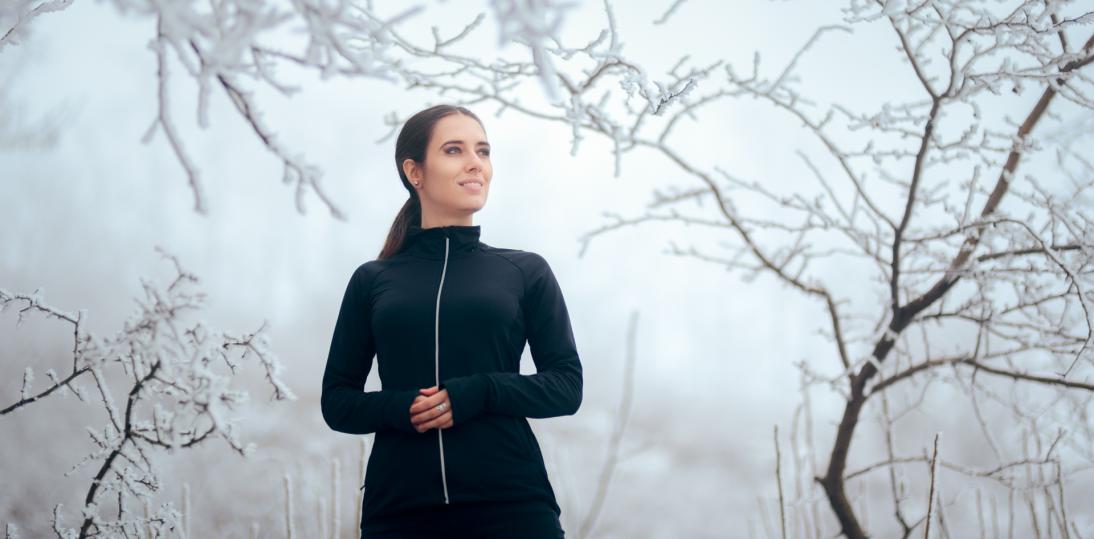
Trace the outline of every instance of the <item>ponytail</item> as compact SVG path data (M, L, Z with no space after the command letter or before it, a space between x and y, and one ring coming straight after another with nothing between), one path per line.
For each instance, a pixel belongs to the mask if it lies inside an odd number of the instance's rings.
M389 232L384 246L377 258L382 260L394 255L400 250L405 240L409 225L421 226L421 211L420 200L416 192L412 192L396 216Z

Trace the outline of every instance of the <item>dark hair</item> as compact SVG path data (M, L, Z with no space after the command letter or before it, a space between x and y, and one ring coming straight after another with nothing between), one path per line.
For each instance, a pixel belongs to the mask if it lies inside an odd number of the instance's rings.
M445 104L439 104L420 111L409 118L404 124L397 138L395 152L396 167L403 186L408 190L409 196L393 221L386 240L378 258L385 259L399 252L403 246L409 225L421 226L421 208L418 193L409 181L403 169L402 163L406 159L413 159L420 166L424 166L428 146L436 123L441 119L452 114L463 114L473 118L482 126L482 121L475 114L465 107Z

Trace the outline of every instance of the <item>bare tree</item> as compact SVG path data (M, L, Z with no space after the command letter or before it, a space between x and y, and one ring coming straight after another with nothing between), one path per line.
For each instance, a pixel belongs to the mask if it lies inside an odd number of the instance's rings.
M201 172L176 128L168 90L173 58L198 85L197 123L203 128L209 126L208 105L213 88L224 94L260 141L283 164L283 183L294 185L297 210L304 214L306 194L316 195L335 218L345 220L345 214L327 195L321 183L322 169L281 143L274 128L263 119L261 108L244 79L252 79L254 84L266 84L288 97L300 89L277 78L276 65L286 63L313 69L326 78L332 76L374 78L414 86L420 78L446 78L453 74L426 74L402 67L403 56L434 57L475 69L518 69L514 74L531 72L524 66L486 65L472 59L450 55L444 51L485 18L481 14L459 34L446 40L434 31L436 41L427 52L411 46L395 33L395 26L423 10L415 5L387 19L378 16L372 6L343 1L332 4L313 0L293 0L286 11L271 1L217 0L207 3L163 3L134 0L114 0L118 10L151 19L152 48L157 60L157 96L159 110L141 141L148 142L161 129L185 173L193 195L193 208L199 215L208 213ZM533 31L545 39L560 27L556 11L565 6L546 1L533 5L511 2L493 2L502 23L502 39L525 39ZM31 22L45 13L62 10L71 4L71 0L36 1L20 0L0 10L0 51L30 31ZM301 25L307 31L300 51L289 52L267 43L267 37L291 25ZM529 43L541 66L548 65L543 39ZM544 75L545 88L553 88L555 78ZM539 24L546 16L555 19L551 25ZM390 117L393 129L400 122ZM493 84L504 85L503 78Z
M149 454L157 449L172 452L223 438L234 451L245 457L252 453L255 445L242 443L236 429L235 407L248 399L248 393L231 387L240 359L257 361L273 390L271 400L292 400L296 397L281 380L282 363L270 352L265 334L266 323L253 333L240 335L212 330L201 322L187 323L187 313L201 309L205 295L193 289L199 278L183 269L176 257L159 251L173 262L176 276L164 286L143 280L145 297L137 302L140 308L113 337L103 338L87 331L83 325L86 311L64 312L47 304L39 294L16 294L0 288L0 312L17 307L19 325L29 311L55 318L73 326L72 370L63 376L49 368L47 387L34 389L34 367L25 368L20 399L0 410L0 416L11 414L45 398L72 392L84 403L98 402L109 420L103 428L86 428L95 448L67 473L88 465L97 468L79 512L82 522L78 531L62 524L62 504L55 505L53 527L59 537L116 536L142 536L146 528L158 538L181 526L181 513L170 503L161 504L154 513L139 516L132 503L150 503L162 485ZM124 380L124 403L117 404L111 382L116 386ZM90 379L98 396L97 402L81 383ZM113 520L103 513L108 505L117 511Z
M996 450L991 464L979 468L941 460L941 466L972 476L998 479L1006 488L1043 492L1050 517L1061 530L1068 530L1063 484L1043 474L1045 467L1073 471L1093 462L1091 425L1063 417L1077 432L1069 439L1073 463L1063 462L1056 425L1042 401L1008 385L1032 384L1051 392L1051 410L1086 412L1094 385L1089 380L1092 362L1091 266L1094 244L1088 203L1094 167L1072 146L1087 133L1066 128L1039 136L1033 130L1051 117L1050 103L1089 114L1091 82L1081 71L1094 60L1094 35L1075 47L1066 36L1094 17L1073 2L1022 2L1005 12L984 2L850 3L846 25L885 24L920 86L921 99L865 112L834 104L818 113L795 87L794 69L826 33L850 27L821 27L773 78L762 78L758 58L751 77L741 77L726 63L690 68L685 55L664 80L652 83L639 63L623 58L610 3L605 3L609 28L584 47L551 46L543 50L563 61L593 61L576 80L560 67L556 75L564 94L557 113L537 111L506 96L505 85L471 86L419 73L414 84L474 103L490 102L530 116L572 125L574 153L586 131L611 139L619 175L623 153L642 147L656 151L697 181L695 186L658 189L645 215L627 218L608 213L611 222L585 236L585 245L600 234L645 222L667 221L725 229L742 243L730 257L674 248L674 253L757 274L765 272L820 303L827 314L835 368L802 362L806 385L835 391L846 401L823 472L816 476L843 534L854 538L868 535L848 496L847 482L874 470L929 462L929 457L892 456L848 472L848 458L859 420L869 402L903 384L920 386L885 423L891 430L908 409L919 406L931 381L941 379L964 388L974 404L989 398L1022 424L1037 447L1035 455L1017 456L1017 440L996 441L984 415L969 418ZM817 181L818 195L773 192L766 182L741 180L715 164L697 164L671 146L671 129L722 98L755 97L801 122L839 167L839 183L825 176L807 156L799 154ZM886 299L865 313L848 311L834 285L809 271L818 261L837 258L858 275L871 275ZM405 50L450 61L475 78L515 84L544 71L533 66L486 65L399 40ZM1009 133L997 130L998 118L981 118L981 102L1004 92L1019 94L1028 89L1040 96ZM1047 148L1056 150L1056 167L1049 173L1070 180L1070 192L1054 193L1041 173L1021 172L1020 164ZM732 203L735 197L765 200L783 212L775 218L748 216ZM969 110L973 119L952 138L939 127L946 112ZM931 347L931 343L971 327L976 331L955 354ZM840 141L840 129L870 133L864 148L847 150ZM689 215L676 207L712 200L718 218ZM698 81L710 79L721 67L725 85L695 96ZM1033 467L1029 481L1020 483L1008 472L1023 466ZM888 211L881 200L899 196L898 212ZM897 516L906 536L919 523ZM615 83L626 89L622 100L605 87ZM952 186L946 176L961 173L966 179ZM870 167L876 169L880 180L868 181ZM790 237L779 246L777 233Z
M818 115L794 85L793 71L825 33L849 27L821 27L772 80L755 73L745 79L724 63L688 69L685 56L664 82L652 83L637 63L622 58L610 4L606 4L609 29L583 48L548 47L557 58L583 57L596 63L577 80L557 71L566 98L554 103L563 110L556 114L534 110L507 97L498 87L469 87L446 79L421 77L416 84L465 97L466 103L493 102L529 116L572 124L574 152L586 131L611 139L619 172L622 154L641 146L658 152L696 180L697 186L656 191L649 214L628 218L608 214L612 222L587 234L585 241L612 230L655 220L722 228L742 242L736 253L726 257L675 248L673 252L754 274L766 272L818 302L827 311L836 369L801 363L807 384L837 391L847 402L819 482L843 534L856 538L868 535L848 496L847 482L869 471L930 460L894 455L880 464L848 472L848 457L858 422L871 396L883 395L895 386L943 379L967 388L970 399L993 399L1024 423L1035 442L1056 431L1039 400L999 384L1035 384L1054 393L1055 410L1086 410L1090 397L1092 320L1090 287L1094 232L1087 212L1092 168L1064 137L1034 135L1055 100L1090 113L1090 80L1080 71L1092 62L1094 37L1072 46L1066 34L1094 17L1068 2L1024 2L1010 12L995 14L996 6L972 2L885 4L852 2L846 24L886 23L918 83L923 99L904 104L887 103L880 111L860 112L835 104ZM839 166L841 184L835 183L802 154L818 185L818 196L774 193L765 182L743 181L714 164L696 164L671 146L671 128L723 97L756 97L800 121ZM1012 489L1042 488L1058 528L1068 531L1062 485L1050 477L1018 485L1007 472L1021 465L1066 467L1055 443L1042 445L1028 458L1016 457L1012 443L993 442L995 463L981 469L941 461L943 466L976 477L996 478ZM848 312L834 286L809 271L819 260L841 258L860 275L872 275L887 299L867 314ZM1041 95L1010 134L997 131L997 118L980 118L980 102L1003 92L1022 93L1027 87ZM1020 174L1019 164L1048 146L1057 150L1056 175L1071 179L1070 193L1053 193L1039 174ZM733 190L767 201L784 211L776 218L747 216L733 204ZM1072 441L1072 471L1091 461L1090 425L1079 423ZM962 351L946 354L929 344L970 325L977 329ZM952 139L938 128L945 113L963 107L972 112L972 121ZM460 67L483 79L518 78L519 73L465 61ZM867 131L872 135L863 149L845 149L840 142L838 121L845 130ZM688 215L675 207L704 200L713 201L717 219ZM725 86L694 96L697 81L709 78L724 66ZM971 167L957 187L945 180L960 163ZM618 81L628 93L621 102L601 87ZM881 200L895 192L902 200L896 213L886 210ZM970 418L990 440L992 431L982 418ZM791 237L785 246L770 239L779 231ZM881 180L867 181L869 167L877 168ZM899 517L905 536L916 526ZM664 116L653 135L647 135L656 116ZM406 45L407 50L430 55L428 48ZM914 408L923 401L913 397L902 404ZM889 428L905 413L890 415ZM983 175L996 178L985 187ZM909 342L917 331L920 343Z

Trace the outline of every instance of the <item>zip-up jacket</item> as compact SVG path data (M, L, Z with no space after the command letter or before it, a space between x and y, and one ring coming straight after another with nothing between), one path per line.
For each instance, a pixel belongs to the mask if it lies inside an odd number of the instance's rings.
M480 226L442 226L423 229L411 224L400 252L386 259L366 261L355 269L346 287L335 325L322 382L321 410L325 421L332 430L353 434L376 433L363 484L362 524L383 513L428 505L467 501L544 500L560 515L539 446L526 418L544 418L575 414L582 400L582 369L562 291L546 259L534 252L494 247L480 242ZM420 389L435 386L448 390L453 426L419 433L411 424L409 409ZM519 365L526 342L538 372L521 375ZM363 391L375 357L382 390Z

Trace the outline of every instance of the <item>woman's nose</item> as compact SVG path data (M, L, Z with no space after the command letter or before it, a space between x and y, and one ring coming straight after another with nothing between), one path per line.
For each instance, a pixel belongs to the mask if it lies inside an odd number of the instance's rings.
M473 168L477 168L481 170L483 161L481 157L476 154L473 154L468 165L469 167Z

